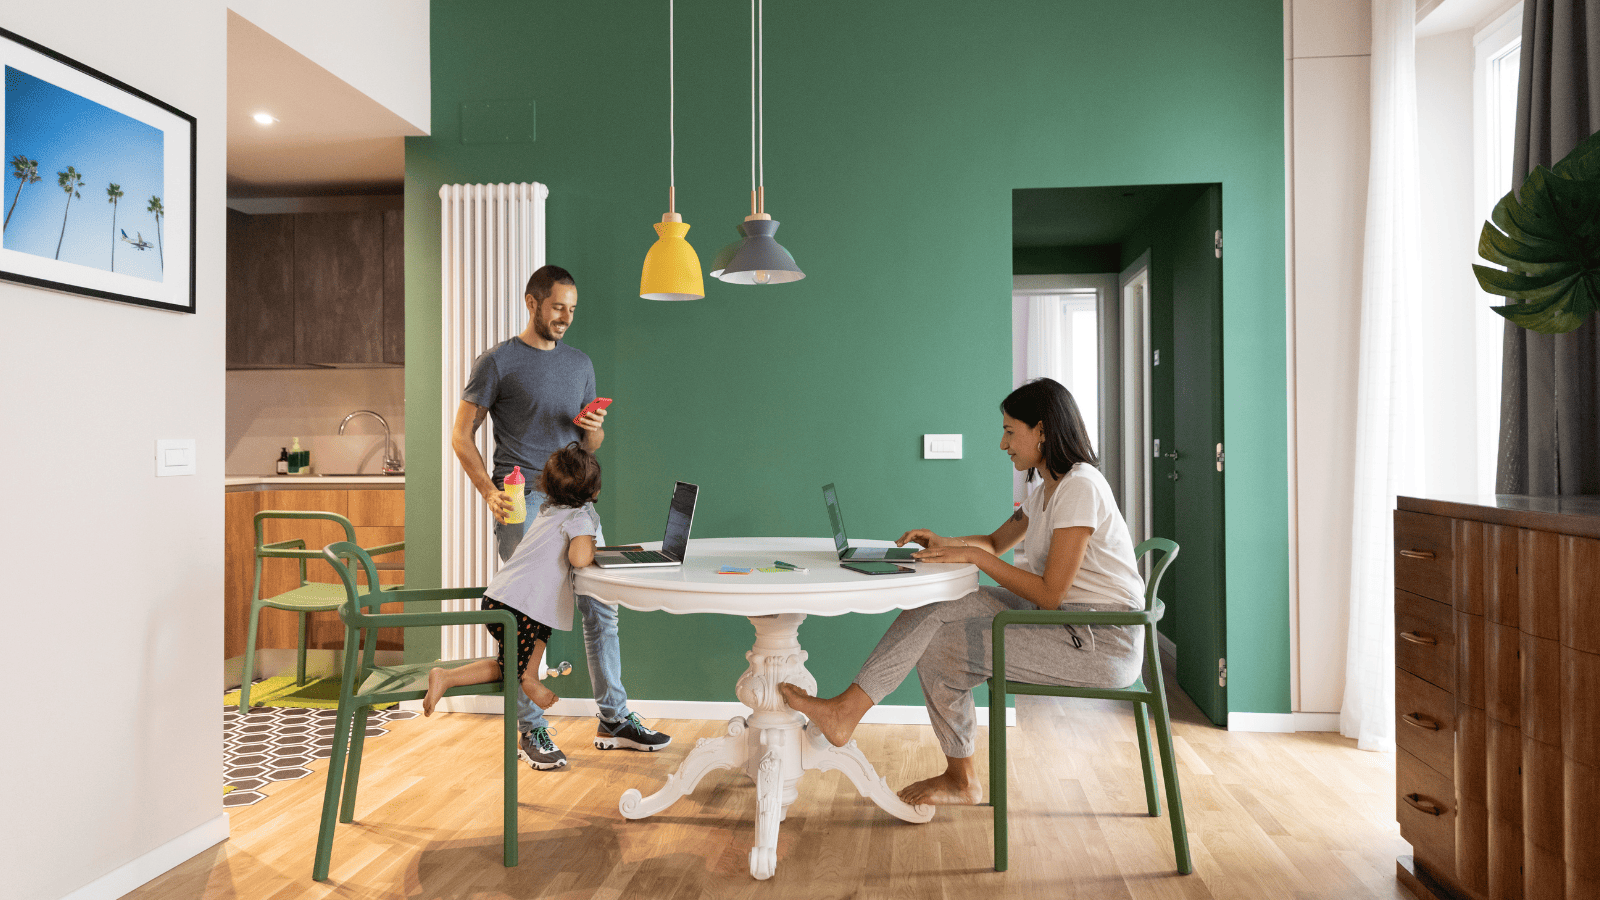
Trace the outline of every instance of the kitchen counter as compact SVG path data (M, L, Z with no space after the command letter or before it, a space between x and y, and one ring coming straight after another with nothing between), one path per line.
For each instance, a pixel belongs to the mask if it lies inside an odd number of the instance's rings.
M313 475L301 476L279 475L253 475L233 476L225 476L225 492L234 492L277 490L327 490L352 489L403 490L405 483L405 475Z

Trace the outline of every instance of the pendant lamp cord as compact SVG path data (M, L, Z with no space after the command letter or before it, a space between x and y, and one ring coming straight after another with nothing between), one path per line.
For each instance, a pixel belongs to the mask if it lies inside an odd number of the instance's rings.
M755 207L755 193L757 186L756 144L756 0L751 0L751 167L752 189L752 214L756 212Z
M675 0L669 0L669 186L669 211L675 213L675 30Z
M760 172L758 184L762 186L764 194L764 0L758 0L758 25L757 29L759 53L758 57L759 87L758 119L759 127L759 148ZM764 196L761 201L764 213Z

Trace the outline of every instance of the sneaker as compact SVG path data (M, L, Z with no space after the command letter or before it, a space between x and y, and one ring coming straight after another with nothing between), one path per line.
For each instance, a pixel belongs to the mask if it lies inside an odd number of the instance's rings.
M567 763L566 755L551 741L553 730L546 727L539 727L530 732L522 732L519 744L519 758L536 770L548 770L564 767Z
M602 750L619 749L629 749L649 752L658 750L671 743L672 738L666 734L650 729L643 724L637 714L631 713L624 719L615 723L599 722L595 742L595 747Z

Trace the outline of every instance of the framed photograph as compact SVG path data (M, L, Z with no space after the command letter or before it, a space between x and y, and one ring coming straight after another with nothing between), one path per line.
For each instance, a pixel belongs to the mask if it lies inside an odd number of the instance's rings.
M6 30L0 28L0 65L4 66L5 84L0 100L0 171L6 176L3 197L4 226L0 234L0 278L71 293L187 313L195 312L195 260L196 120L165 102Z

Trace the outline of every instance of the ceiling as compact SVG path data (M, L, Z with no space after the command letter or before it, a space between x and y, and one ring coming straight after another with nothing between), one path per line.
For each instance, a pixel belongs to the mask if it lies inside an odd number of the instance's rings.
M1176 193L1194 187L1186 185L1135 185L1068 188L1017 189L1013 191L1013 213L1012 242L1014 247L1095 247L1120 243L1155 210Z
M404 176L404 136L419 133L405 120L231 10L228 15L228 85L227 176L229 197L289 197L400 192ZM257 125L252 116L266 111L279 120L270 126Z

